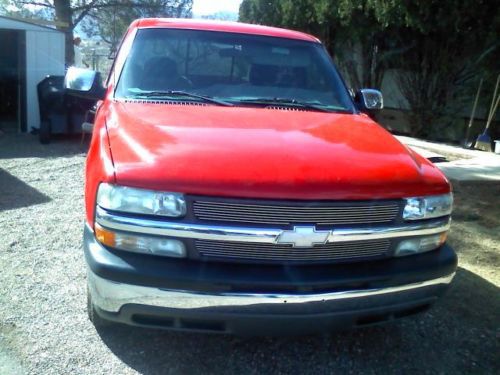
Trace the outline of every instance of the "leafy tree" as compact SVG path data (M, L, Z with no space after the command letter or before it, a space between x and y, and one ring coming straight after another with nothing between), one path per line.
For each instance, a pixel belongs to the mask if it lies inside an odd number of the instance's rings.
M122 2L113 4L109 7L91 10L84 19L81 25L84 32L90 36L98 36L107 43L111 45L112 49L116 47L121 37L132 21L139 18L156 17L167 17L182 18L191 17L192 0L134 0L133 4L125 7Z
M83 22L83 28L93 35L98 35L110 43L116 43L118 38L133 19L146 16L155 16L184 17L191 16L192 0L108 0L3 0L0 4L0 13L26 16L30 14L54 21L56 28L64 32L66 36L66 63L71 65L74 61L73 34L74 28Z
M240 8L240 19L249 22L255 22L298 29L316 35L322 39L344 73L353 88L368 87L380 87L386 72L390 69L397 74L398 85L410 108L409 118L413 134L434 137L445 127L457 123L451 120L438 122L436 118L448 114L452 117L470 100L471 87L478 75L496 75L500 69L500 14L496 3L488 0L358 0L277 0L272 2L263 0L244 0Z
M495 3L487 0L470 0L454 1L430 0L423 2L416 0L399 1L367 0L379 23L392 26L399 30L398 43L403 46L411 46L404 53L393 58L392 65L401 69L398 78L399 86L411 109L409 116L412 134L434 138L439 138L444 130L451 126L456 126L455 113L459 113L470 102L471 84L475 84L478 75L496 74L500 68L500 41L498 37L500 29L500 17Z
M331 54L337 57L337 62L353 88L358 89L364 87L380 87L383 78L384 68L389 56L396 53L401 53L401 48L385 38L389 33L390 29L379 24L372 10L366 5L364 0L341 0L334 2L327 0L279 0L272 2L261 0L243 0L240 9L240 20L247 22L255 22L297 29L317 36L322 40Z
M283 13L281 3L281 1L257 0L244 0L240 6L240 11L239 18L242 22L259 23L270 25L278 25L276 26L284 25L283 20Z

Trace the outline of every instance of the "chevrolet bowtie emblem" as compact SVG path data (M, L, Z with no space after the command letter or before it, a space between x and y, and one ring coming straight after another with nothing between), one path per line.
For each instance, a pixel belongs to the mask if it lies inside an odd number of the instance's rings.
M276 242L279 244L290 244L297 248L309 248L319 244L325 244L331 232L332 231L317 231L315 227L307 226L295 226L293 230L287 230L282 232L279 236Z

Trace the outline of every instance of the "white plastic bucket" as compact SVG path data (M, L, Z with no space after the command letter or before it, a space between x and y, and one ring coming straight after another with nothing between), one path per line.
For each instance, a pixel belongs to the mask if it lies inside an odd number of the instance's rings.
M495 143L495 150L494 150L496 154L500 154L500 140L496 140L494 141Z

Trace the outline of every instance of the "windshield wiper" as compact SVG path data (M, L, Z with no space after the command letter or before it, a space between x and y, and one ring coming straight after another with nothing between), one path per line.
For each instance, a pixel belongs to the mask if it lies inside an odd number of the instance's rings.
M276 97L274 98L265 97L261 98L256 98L240 99L237 101L244 103L264 104L269 105L278 105L294 107L298 107L304 109L326 112L341 112L350 113L350 111L343 109L330 109L323 106L312 103L297 101L296 99L280 98Z
M156 97L163 98L170 97L168 98L177 97L194 98L205 102L219 105L224 106L234 106L234 104L221 100L210 97L184 91L172 90L165 91L149 91L139 92L135 93L134 97L144 97L149 98Z

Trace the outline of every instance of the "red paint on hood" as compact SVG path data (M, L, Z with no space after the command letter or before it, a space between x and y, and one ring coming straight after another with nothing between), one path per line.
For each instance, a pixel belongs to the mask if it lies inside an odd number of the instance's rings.
M447 193L450 189L448 181L438 169L421 157L411 152L389 133L364 115L282 110L248 107L233 107L111 102L106 117L111 149L118 184L145 188L204 195L280 199L376 199Z

